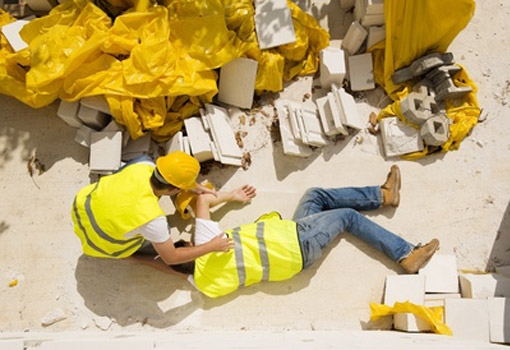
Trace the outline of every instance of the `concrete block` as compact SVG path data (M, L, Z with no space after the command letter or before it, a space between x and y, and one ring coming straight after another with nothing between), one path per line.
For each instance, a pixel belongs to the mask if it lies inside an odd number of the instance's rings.
M451 329L454 337L480 341L489 342L489 327L488 304L486 299L445 299L445 322Z
M302 130L302 139L303 143L313 146L318 147L324 146L328 144L328 140L326 137L322 128L321 122L316 109L304 106L300 108L295 110L295 112L299 119Z
M279 122L279 126L284 154L289 155L303 157L307 157L311 156L313 152L311 148L307 145L295 138L292 129L290 118L291 111L287 104L285 104L283 100L278 100L275 105L277 112Z
M111 116L108 115L95 109L90 108L85 106L80 103L80 106L78 110L78 118L86 125L92 128L97 131L102 130L111 120Z
M166 142L164 147L165 149L166 154L170 153L174 151L184 151L183 132L179 131L168 141Z
M435 100L431 97L427 95L415 92L410 92L405 98L401 100L400 105L402 113L408 121L417 125L420 126L426 122L430 118L435 114L439 112L439 108Z
M65 122L69 125L73 127L79 128L83 123L78 117L78 112L80 105L79 101L71 102L61 100L57 111L57 115Z
M220 74L218 100L225 103L242 108L248 109L252 107L256 78L257 74L258 62L254 60L246 58L237 58L221 67Z
M97 95L95 96L91 96L82 98L80 101L81 105L83 105L89 108L94 109L106 114L111 114L110 108L108 103L104 95Z
M488 298L489 319L490 341L496 343L510 343L510 298Z
M125 128L124 126L118 123L113 119L100 131L120 131L124 132ZM123 143L123 145L127 144L127 140L126 139ZM129 133L126 134L129 136ZM126 137L124 134L124 138Z
M479 274L461 273L459 276L461 294L463 298L483 299L493 297L510 297L510 278L500 274L494 273Z
M362 91L374 89L375 87L373 72L373 68L372 55L370 52L365 54L350 56L348 59L348 64L349 78L352 91Z
M42 12L47 12L51 10L54 6L58 5L57 1L39 0L26 0L26 3L29 8L33 11Z
M384 14L366 14L362 16L361 20L361 24L365 27L376 26L380 26L385 24L385 19Z
M386 277L384 304L389 306L393 306L395 302L404 302L408 301L414 304L423 305L425 292L425 277L422 275L392 275Z
M449 130L450 122L449 118L442 114L436 114L426 120L420 128L420 134L423 140L427 145L434 146L440 146L445 143L448 139L450 134Z
M349 55L354 55L358 52L368 35L367 30L357 21L353 21L350 26L342 41L341 47L347 51Z
M212 142L210 133L206 130L202 122L202 118L198 117L185 118L184 123L185 127L189 140L192 155L200 162L209 160L214 159L214 157L210 146L211 140Z
M342 112L341 108L342 108L338 100L338 99L333 92L329 92L327 95L329 100L329 105L331 108L331 112L333 123L336 129L338 134L348 135L349 133L346 126L343 125L342 120Z
M425 300L424 305L428 307L444 307L445 303L445 299L454 298L452 299L457 299L461 298L461 297L460 293L426 293L425 296Z
M254 17L255 21L255 28L260 49L266 49L286 44L295 42L296 38L294 28L291 12L287 5L285 0L264 0L256 2L256 12Z
M187 136L183 136L183 151L188 154L191 155L191 149L189 139Z
M373 5L366 0L356 0L355 5L355 9L354 13L355 15L355 19L357 20L365 27L384 25L385 21L384 12L380 12L380 4L374 3L375 6L370 8L368 11L367 5Z
M352 95L348 94L344 89L337 85L333 83L332 90L340 107L340 118L343 125L350 127L356 130L362 130L363 126L356 103Z
M140 156L149 154L151 142L151 137L150 133L147 133L135 140L133 140L130 136L127 143L122 149L121 158L122 161L127 162Z
M421 57L415 60L408 66L396 70L392 76L392 80L394 84L398 84L403 82L414 78L419 76L428 74L431 70L437 67L447 64L451 64L453 61L453 55L450 53L441 54L439 53L433 53Z
M385 30L385 26L371 26L368 28L367 45L367 49L371 48L374 45L380 42L381 41L385 40L386 33Z
M419 274L425 276L425 293L459 293L459 282L456 259L455 255L447 254L440 254L436 253L432 257L426 264L426 265L419 270Z
M402 122L396 117L385 117L379 123L381 136L384 152L386 157L393 157L415 152L422 151L424 147L422 138L418 130Z
M329 103L329 96L323 96L315 100L315 104L316 104L323 129L325 134L329 136L337 135L337 131L335 127L333 122L333 118L331 110L331 107Z
M32 20L36 18L35 16L30 16L4 25L0 29L1 33L4 35L14 52L20 51L28 47L28 44L23 40L19 34L24 25L28 23Z
M346 73L345 59L343 50L337 47L330 46L325 49L321 50L320 55L320 82L322 87L327 87L334 83L341 85L345 77Z
M92 132L90 136L90 153L89 168L92 173L105 173L112 172L119 169L121 162L122 136L122 132L118 131L114 132L105 132L101 131L99 132Z
M365 1L365 5L366 13L369 14L384 14L384 0L363 0Z
M207 119L207 124L210 128L211 135L216 147L221 163L226 164L240 166L242 165L242 152L237 143L234 132L232 128L227 110L221 107L210 104L205 104L205 119Z
M85 147L89 148L90 146L90 137L93 132L95 132L96 131L90 128L85 125L81 125L77 130L76 133L75 138L74 140L78 143Z
M428 332L432 331L431 326L423 319L411 313L397 313L393 315L393 327L397 330L408 332Z

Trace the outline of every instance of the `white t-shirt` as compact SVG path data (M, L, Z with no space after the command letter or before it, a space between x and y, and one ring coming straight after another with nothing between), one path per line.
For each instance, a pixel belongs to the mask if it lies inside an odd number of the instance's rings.
M138 234L140 234L147 240L151 242L158 243L162 243L166 241L170 238L170 234L167 221L165 216L161 215L138 228L129 232L124 235L125 238L131 238Z

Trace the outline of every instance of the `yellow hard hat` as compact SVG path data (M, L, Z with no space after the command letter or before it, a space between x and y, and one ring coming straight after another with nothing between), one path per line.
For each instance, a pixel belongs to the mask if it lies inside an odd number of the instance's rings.
M196 179L200 171L200 165L197 159L182 151L175 151L166 155L167 156L159 157L156 161L156 175L160 175L166 182L176 187L183 189L193 189L197 186Z

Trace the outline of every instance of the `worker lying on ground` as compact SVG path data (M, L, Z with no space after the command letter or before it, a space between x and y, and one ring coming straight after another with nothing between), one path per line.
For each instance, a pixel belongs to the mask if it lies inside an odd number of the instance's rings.
M230 293L240 288L262 281L278 281L290 278L302 270L308 268L321 257L323 249L341 232L349 232L385 254L392 260L400 264L407 273L416 273L439 247L439 241L434 239L424 246L415 246L375 223L358 212L364 210L374 210L382 206L399 206L400 170L395 164L388 175L386 182L381 186L354 187L329 189L319 188L312 188L306 191L296 210L292 221L282 220L277 213L265 214L255 222L225 231L234 242L234 248L226 253L212 253L200 257L193 262L171 267L180 272L190 274L189 279L200 291L210 297L219 297ZM203 194L198 197L195 210L196 219L195 236L195 244L202 244L212 238L222 231L217 222L211 221L209 208L224 202L247 202L257 194L254 187L246 185L231 192L219 192L216 196L209 194Z
M220 234L203 244L187 247L176 248L171 239L165 214L159 204L160 196L177 194L181 189L193 190L199 194L206 193L215 198L215 192L195 182L200 170L200 164L195 158L183 152L177 151L157 159L155 164L149 157L132 162L114 174L102 177L99 181L86 186L79 191L75 198L72 209L75 234L80 238L84 254L95 257L106 258L124 258L129 257L148 246L156 251L166 265L187 262L208 253L226 251L232 247L232 242Z

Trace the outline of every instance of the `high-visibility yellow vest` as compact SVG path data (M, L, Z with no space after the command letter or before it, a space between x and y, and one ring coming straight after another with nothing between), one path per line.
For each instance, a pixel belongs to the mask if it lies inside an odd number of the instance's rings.
M133 230L164 214L158 202L158 197L154 195L150 182L150 177L154 170L153 166L146 164L133 164L115 174L103 177L96 183L91 184L81 189L76 196L73 204L72 213L75 234L80 238L84 254L95 257L110 258L124 258L131 255L140 248L144 241L143 235L137 235L129 239L123 238L124 234Z
M238 289L263 281L277 281L289 279L303 269L302 255L295 222L286 220L271 215L261 217L257 222L241 226L225 232L234 240L234 249L227 253L213 252L195 259L194 282L198 289L207 296L214 298L228 294Z

